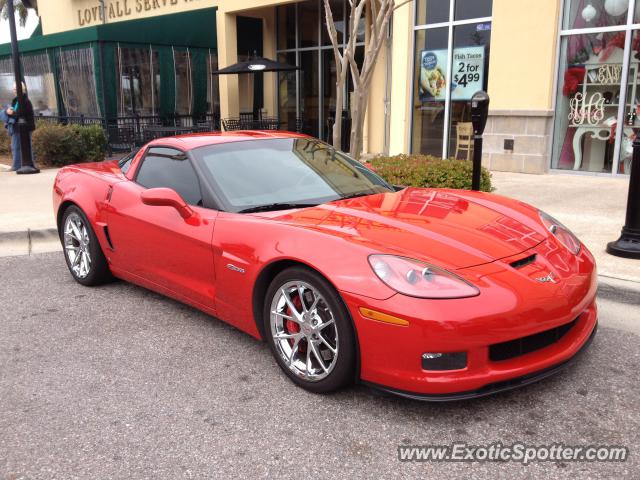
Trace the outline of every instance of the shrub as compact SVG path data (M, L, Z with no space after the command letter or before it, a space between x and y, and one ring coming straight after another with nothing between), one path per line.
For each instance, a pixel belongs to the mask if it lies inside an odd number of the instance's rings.
M76 163L96 161L100 161L104 159L106 148L106 137L101 127L97 125L84 126L76 125L64 125L46 122L39 122L33 136L33 147L38 163L54 166L62 166Z
M369 162L369 167L391 184L407 186L462 189L471 189L473 165L471 161L461 160L447 160L427 155L410 155L403 154L391 157L375 157ZM481 173L481 190L487 192L494 191L491 182L491 173L483 167Z
M4 155L5 154L10 154L11 150L11 140L8 134L7 129L2 127L2 124L0 124L0 154Z
M80 155L83 160L89 162L98 162L104 160L106 151L107 139L104 131L101 126L97 125L81 126L75 124L72 128L78 136L81 149Z

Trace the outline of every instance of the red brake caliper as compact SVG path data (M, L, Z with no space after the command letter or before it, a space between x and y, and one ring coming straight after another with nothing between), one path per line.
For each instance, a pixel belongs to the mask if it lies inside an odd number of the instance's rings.
M291 320L285 320L285 326L288 333L292 334L300 332L300 328L299 324ZM298 311L302 311L302 305L300 296L295 296L292 300L292 302ZM301 353L305 353L305 346L299 343L299 350ZM287 315L292 316L294 315L290 308L287 308ZM289 338L289 342L293 347L294 340Z

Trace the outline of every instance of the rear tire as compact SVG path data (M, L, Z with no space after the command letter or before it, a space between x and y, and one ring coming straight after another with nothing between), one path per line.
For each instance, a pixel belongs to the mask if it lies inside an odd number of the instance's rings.
M62 221L60 234L66 263L73 278L79 283L86 286L93 286L102 284L112 279L107 262L97 238L84 212L73 204L65 210Z
M292 381L306 390L316 393L326 393L345 387L353 382L356 359L355 335L349 313L338 293L329 282L316 272L304 267L291 267L277 274L266 292L263 311L264 331L268 344L279 366Z

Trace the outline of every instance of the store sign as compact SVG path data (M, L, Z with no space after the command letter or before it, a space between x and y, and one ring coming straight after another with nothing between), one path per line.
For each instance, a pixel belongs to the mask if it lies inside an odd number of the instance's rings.
M201 0L110 0L105 1L105 15L108 21L132 17L136 17L141 13L154 11L159 14L166 13L161 10L167 10L180 4L201 2ZM78 26L86 26L94 24L103 23L103 16L102 9L99 2L92 2L91 7L81 8L77 9Z
M483 89L485 58L485 46L475 46L471 47L461 47L453 49L452 74L449 79L448 70L447 49L421 51L421 63L419 87L419 96L421 101L444 101L446 94L445 88L450 84L452 100L470 100L474 93Z

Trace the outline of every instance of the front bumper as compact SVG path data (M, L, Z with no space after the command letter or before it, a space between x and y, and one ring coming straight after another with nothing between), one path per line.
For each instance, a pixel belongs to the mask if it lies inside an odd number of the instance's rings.
M540 274L534 268L547 268L533 265L516 272L494 264L475 269L475 278L469 278L482 292L476 297L448 300L428 300L397 294L385 300L378 300L345 292L341 293L351 313L357 332L360 355L360 381L407 397L438 400L459 399L485 395L531 383L554 373L586 347L595 333L597 321L596 291L597 277L591 255L585 252L575 259L577 264L556 283L540 283L534 279ZM490 346L538 334L575 322L561 338L539 349L501 360L491 360ZM456 370L435 371L423 369L422 355L428 352L466 352L467 367ZM407 320L408 326L393 325L365 318L359 311L360 306Z
M588 348L596 334L597 330L597 322L591 334L576 354L563 362L543 370L509 380L488 384L481 388L476 390L446 394L419 394L395 389L364 381L363 383L379 390L406 398L414 400L434 402L443 402L464 400L482 397L522 387L537 382L553 375L561 371L570 365Z

